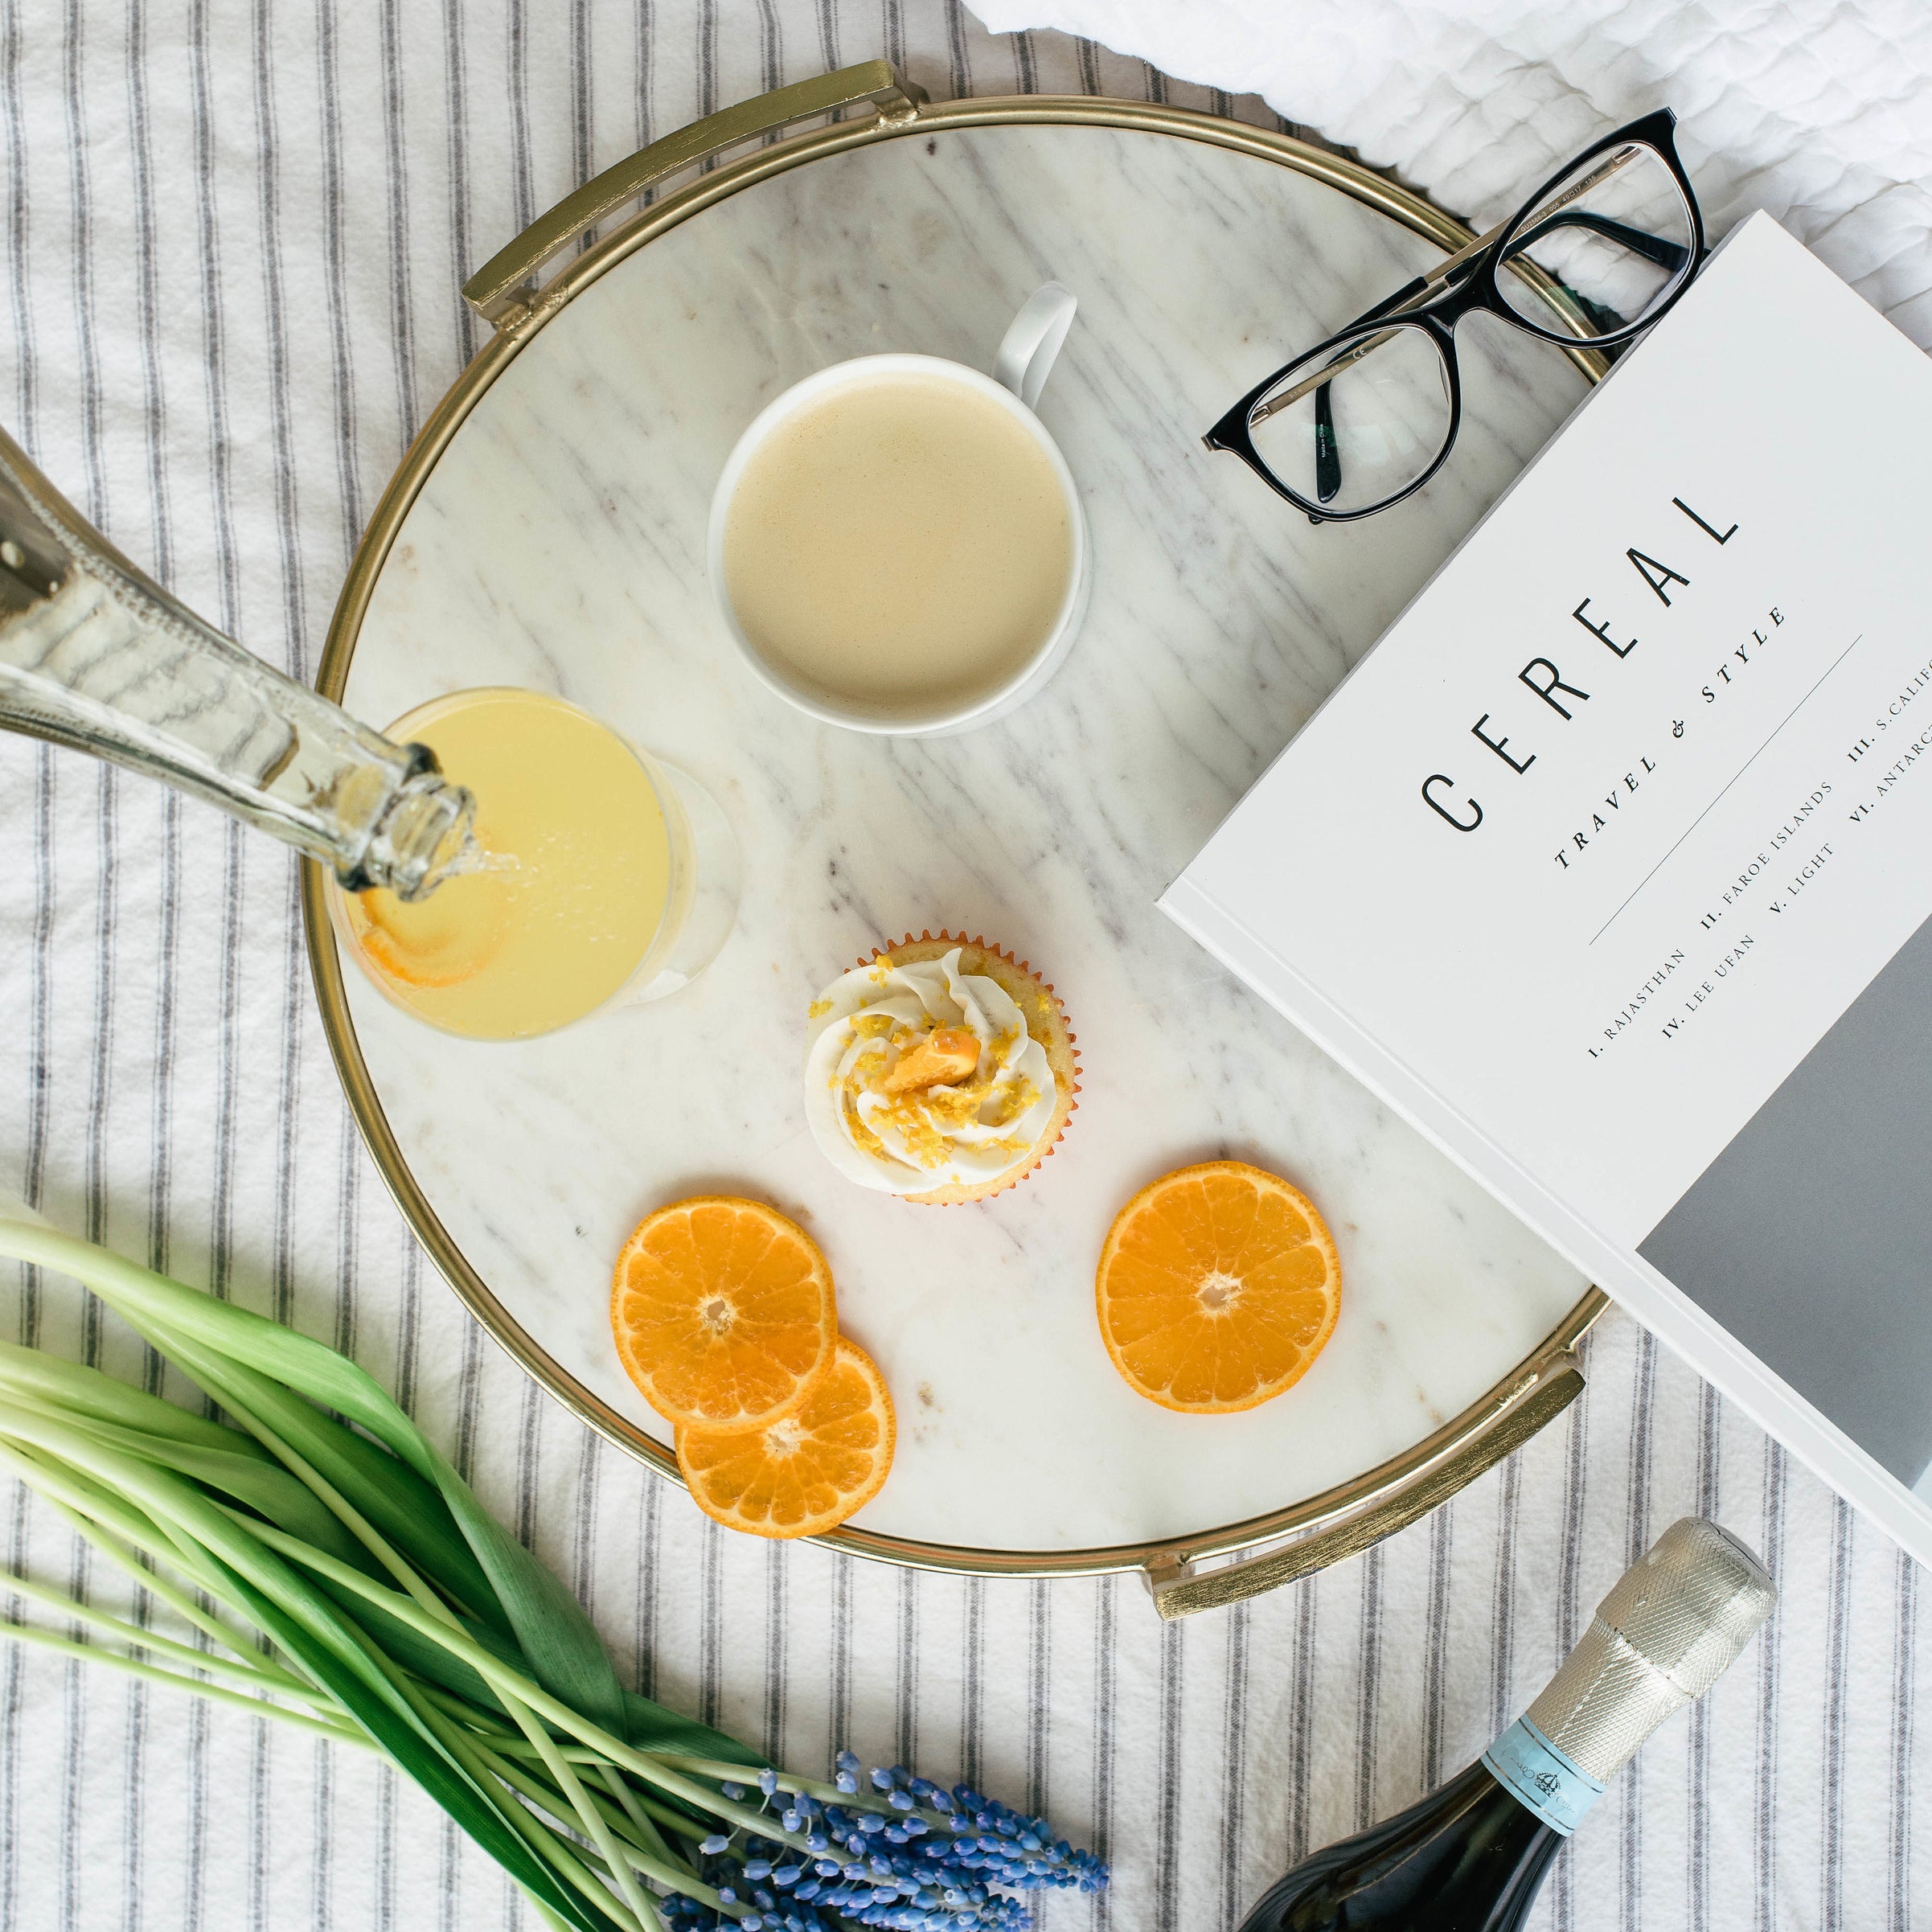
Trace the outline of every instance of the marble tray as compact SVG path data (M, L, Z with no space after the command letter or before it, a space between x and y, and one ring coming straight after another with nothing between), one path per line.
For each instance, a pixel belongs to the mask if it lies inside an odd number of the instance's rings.
M1160 889L1585 392L1565 355L1475 321L1464 333L1464 430L1454 461L1417 498L1365 524L1311 528L1198 435L1256 376L1438 257L1447 224L1383 184L1278 136L1127 104L1023 101L923 108L912 125L833 127L755 154L653 207L567 270L568 297L492 340L423 434L372 524L330 637L323 687L377 723L449 688L504 682L556 690L699 775L732 818L745 859L739 925L718 961L684 994L528 1044L466 1044L412 1023L338 962L313 879L305 899L324 1016L365 1134L443 1271L534 1375L613 1440L666 1467L668 1432L622 1376L606 1330L611 1257L644 1212L697 1191L757 1194L810 1228L834 1266L843 1323L884 1364L900 1417L899 1456L887 1487L839 1539L869 1553L981 1569L1100 1568L1239 1543L1306 1520L1311 1498L1385 1493L1432 1437L1469 1438L1471 1405L1507 1409L1512 1370L1594 1310L1577 1275L1155 910ZM950 740L890 742L817 725L784 707L736 662L708 601L702 568L709 494L733 439L778 390L830 361L904 348L985 363L1014 308L1048 276L1077 293L1081 313L1041 407L1081 486L1097 551L1085 628L1052 686L1007 721ZM807 1003L873 943L946 926L983 934L1032 960L1062 991L1084 1052L1081 1107L1059 1151L1027 1183L987 1204L934 1211L852 1188L817 1153L802 1119L799 1068ZM1093 1319L1093 1266L1112 1215L1146 1180L1183 1163L1226 1155L1288 1175L1324 1208L1344 1260L1343 1311L1327 1352L1286 1397L1231 1418L1165 1413L1130 1393L1110 1367ZM1293 844L1282 851L1280 890L1296 891Z

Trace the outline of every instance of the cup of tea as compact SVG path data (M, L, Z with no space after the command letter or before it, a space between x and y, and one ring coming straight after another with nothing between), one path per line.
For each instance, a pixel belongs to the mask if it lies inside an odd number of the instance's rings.
M917 354L877 354L837 363L788 388L757 416L732 450L713 496L708 540L708 576L723 622L753 672L776 694L818 720L876 735L950 733L992 721L1039 691L1063 660L1083 617L1091 580L1090 541L1077 492L1064 458L1033 409L1074 318L1074 296L1048 282L1023 306L999 347L990 375L950 359Z

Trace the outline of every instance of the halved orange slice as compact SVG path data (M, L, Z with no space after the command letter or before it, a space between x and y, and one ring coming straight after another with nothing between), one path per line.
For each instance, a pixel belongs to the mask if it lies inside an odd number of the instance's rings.
M1117 1370L1136 1392L1166 1408L1192 1413L1228 1413L1251 1408L1280 1393L1302 1376L1332 1333L1339 1310L1340 1268L1333 1239L1311 1201L1286 1181L1245 1163L1224 1160L1178 1170L1141 1191L1118 1216L1105 1242L1096 1278L1100 1330Z
M880 1371L865 1351L841 1337L831 1366L808 1387L795 1409L762 1427L732 1431L688 1426L677 1430L676 1447L679 1466L695 1500L706 1513L729 1528L768 1538L786 1539L822 1533L850 1517L878 1493L889 1471L896 1442L896 1422L890 1397Z
M695 1197L660 1210L639 1224L617 1258L613 1275L611 1319L619 1360L647 1401L673 1424L744 1429L773 1421L794 1404L811 1380L830 1364L837 1335L832 1276L818 1248L796 1224L757 1201L728 1197Z

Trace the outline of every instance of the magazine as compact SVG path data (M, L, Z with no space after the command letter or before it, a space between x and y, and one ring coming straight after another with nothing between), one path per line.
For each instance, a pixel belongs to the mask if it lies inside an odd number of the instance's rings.
M1627 354L1237 806L1160 902L1167 912L1922 1561L1932 1561L1932 363L1766 215L1741 224L1668 315Z

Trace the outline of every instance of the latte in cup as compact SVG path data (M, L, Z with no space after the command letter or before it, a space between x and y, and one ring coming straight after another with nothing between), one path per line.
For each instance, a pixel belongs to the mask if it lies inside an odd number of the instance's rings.
M1063 620L1077 561L1069 489L1040 434L982 378L959 381L945 363L907 370L908 357L891 369L853 368L849 378L802 400L757 442L731 492L722 533L723 590L746 643L781 681L842 709L881 717L933 716L964 708L1017 678Z

